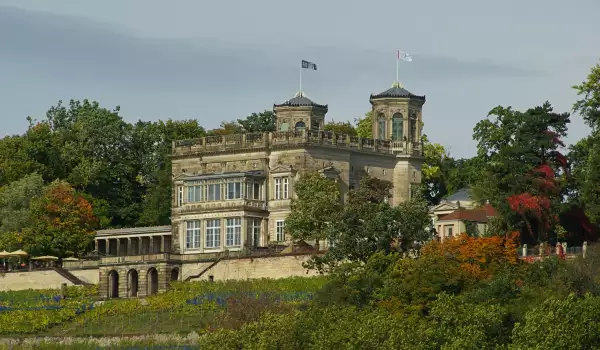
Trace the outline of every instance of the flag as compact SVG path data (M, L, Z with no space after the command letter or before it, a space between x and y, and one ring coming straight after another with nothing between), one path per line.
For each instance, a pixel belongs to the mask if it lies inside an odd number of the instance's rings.
M317 70L317 65L314 63L308 61L302 60L302 68L306 69Z
M397 59L399 60L403 60L408 62L412 62L412 56L408 53L403 52L399 50L397 52Z

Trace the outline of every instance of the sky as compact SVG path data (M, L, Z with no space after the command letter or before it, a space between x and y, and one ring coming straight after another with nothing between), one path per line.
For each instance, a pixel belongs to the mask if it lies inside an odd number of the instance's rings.
M0 136L25 132L27 125L26 116L43 119L48 108L63 100L89 98L108 108L121 107L121 114L127 121L196 118L206 129L218 127L220 122L233 120L267 109L292 97L299 89L300 63L302 59L317 63L318 71L304 71L303 92L316 102L329 105L328 120L351 121L370 110L369 95L387 90L396 79L396 49L411 53L413 61L400 63L400 80L406 89L427 99L423 109L424 131L432 142L441 143L454 157L467 157L476 154L476 144L472 139L473 128L494 106L501 105L523 110L549 101L558 112L569 112L577 96L571 86L584 80L592 66L600 62L600 46L595 44L600 33L600 1L510 0L494 2L477 0L433 1L376 0L366 1L347 0L343 1L232 0L226 1L186 0L170 1L148 0L0 0ZM573 143L590 133L579 116L573 115L567 142Z

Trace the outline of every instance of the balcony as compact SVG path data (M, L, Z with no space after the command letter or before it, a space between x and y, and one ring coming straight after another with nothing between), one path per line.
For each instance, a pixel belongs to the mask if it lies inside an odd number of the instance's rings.
M251 210L266 210L267 208L266 201L262 200L240 199L233 200L209 201L204 202L186 203L179 209L179 214L211 211L232 210L236 209Z

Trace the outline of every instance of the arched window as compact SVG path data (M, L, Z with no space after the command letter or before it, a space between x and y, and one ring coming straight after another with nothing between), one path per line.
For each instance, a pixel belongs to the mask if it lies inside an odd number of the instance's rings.
M295 126L295 130L297 131L301 131L305 129L305 123L301 121L299 122L297 122Z
M386 138L386 120L382 117L384 116L380 116L380 117L378 120L378 133L377 138L382 140Z
M411 141L417 141L417 122L418 124L417 115L415 114L413 114L410 119L410 137Z
M392 122L392 140L396 141L400 141L403 140L403 133L404 135L403 126L404 121L401 113L397 113L393 115Z

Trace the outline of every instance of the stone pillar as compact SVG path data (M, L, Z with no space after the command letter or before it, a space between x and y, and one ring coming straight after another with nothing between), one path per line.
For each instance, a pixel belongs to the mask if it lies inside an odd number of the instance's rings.
M153 236L149 236L149 245L148 254L153 254L154 252L154 243Z
M541 258L544 254L544 245L545 247L544 243L540 243L539 248L539 255Z
M240 247L243 248L245 247L246 239L246 237L248 233L247 227L249 226L247 224L248 218L243 216L241 218L241 224L240 243Z
M160 236L161 240L161 245L160 249L161 253L165 253L165 236L162 235Z
M561 244L560 242L557 242L555 249L556 256L557 254L558 256L560 252L560 248L558 248L562 245Z
M95 250L97 252L99 252L99 243L97 239L94 240Z
M586 258L587 252L587 241L584 241L583 243L582 252L583 258Z
M132 249L132 241L130 237L128 237L127 240L127 244L126 255L132 255L133 250Z
M120 238L116 238L116 256L120 256L120 252L121 240Z
M523 257L526 257L527 255L527 244L524 244L522 248L522 253Z
M564 249L564 251L563 249L565 255L567 255L567 242L564 242L562 245Z
M137 249L138 251L138 255L143 255L143 237L138 237L138 245Z
M110 241L109 239L105 239L105 253L106 255L110 255Z

